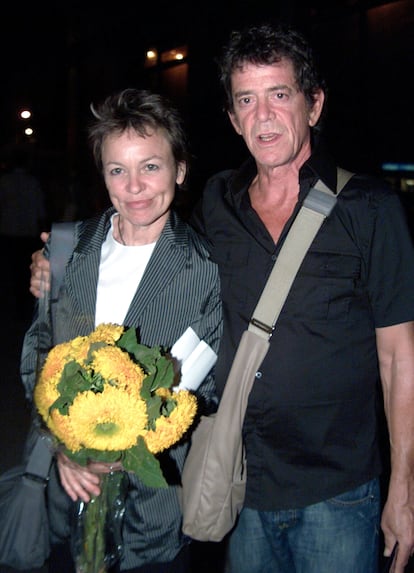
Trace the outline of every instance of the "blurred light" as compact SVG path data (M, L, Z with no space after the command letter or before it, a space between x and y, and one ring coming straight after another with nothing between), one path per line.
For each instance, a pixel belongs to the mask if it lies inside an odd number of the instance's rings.
M406 192L413 193L414 191L414 179L410 178L406 178L402 177L400 181L400 187L401 191Z
M385 171L399 171L403 172L408 171L414 171L414 164L408 163L392 163L388 162L382 164L382 169Z
M23 119L29 119L31 116L31 112L29 110L25 109L20 112L20 117Z
M29 127L24 130L25 135L30 136L34 135L32 134L34 133L32 128Z
M182 46L166 51L161 54L161 62L165 63L168 62L176 61L180 61L187 57L188 53L188 51L187 46Z
M145 67L151 67L156 65L158 59L158 55L157 50L153 49L149 49L146 53L145 63Z

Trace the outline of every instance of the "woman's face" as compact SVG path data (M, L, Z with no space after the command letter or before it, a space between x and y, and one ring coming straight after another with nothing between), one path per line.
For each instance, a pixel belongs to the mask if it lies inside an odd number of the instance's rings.
M104 178L111 202L120 215L126 230L132 233L147 231L151 234L160 234L165 224L174 197L176 184L181 184L185 178L186 168L185 162L176 164L169 141L162 129L148 131L150 135L142 137L133 130L128 130L120 134L116 132L105 138L102 148L102 158Z

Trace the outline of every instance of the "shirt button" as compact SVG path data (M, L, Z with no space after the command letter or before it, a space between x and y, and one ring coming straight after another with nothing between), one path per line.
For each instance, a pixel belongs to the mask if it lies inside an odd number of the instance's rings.
M262 377L262 373L261 371L257 371L255 375L256 380L257 379L260 379Z

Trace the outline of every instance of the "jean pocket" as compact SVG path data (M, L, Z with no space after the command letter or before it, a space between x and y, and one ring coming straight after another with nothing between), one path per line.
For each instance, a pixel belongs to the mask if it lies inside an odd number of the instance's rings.
M342 507L360 505L364 505L378 502L380 497L379 480L376 478L359 486L329 499L327 502L338 507Z

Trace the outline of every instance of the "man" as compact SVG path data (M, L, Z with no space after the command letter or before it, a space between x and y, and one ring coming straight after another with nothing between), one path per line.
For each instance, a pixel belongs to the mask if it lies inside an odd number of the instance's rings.
M414 294L414 253L401 204L383 182L355 174L340 195L336 206L311 246L291 290L272 337L270 349L250 396L244 427L248 470L245 506L229 540L227 569L232 573L373 573L377 572L380 507L379 478L381 466L378 430L378 405L382 389L391 447L391 477L381 523L385 538L385 555L389 555L396 541L399 545L394 572L402 573L414 546ZM309 189L320 179L333 190L336 186L336 165L314 142L313 131L323 111L325 94L308 45L298 33L281 26L263 25L232 33L221 59L221 78L229 118L236 132L243 137L252 157L238 170L220 173L209 180L195 217L196 226L210 241L212 259L219 265L224 315L224 330L216 371L216 385L222 390L240 338L247 325L292 222Z
M379 180L356 174L343 190L329 219L325 222L305 258L278 321L268 353L251 392L244 425L248 472L245 506L229 539L227 569L228 573L377 573L378 567L379 525L384 532L386 556L399 543L394 572L402 573L414 546L414 296L414 253L403 211L397 197ZM292 222L310 188L321 178L328 187L336 188L336 164L314 141L313 131L321 117L325 99L324 86L315 69L312 53L306 41L296 32L281 26L263 25L232 33L221 59L221 78L230 120L252 155L239 170L223 172L209 179L193 222L210 242L212 259L219 265L224 317L224 331L216 369L216 383L222 392L240 338L247 325ZM379 479L382 469L378 426L383 402L390 436L391 471L387 498L381 519Z

